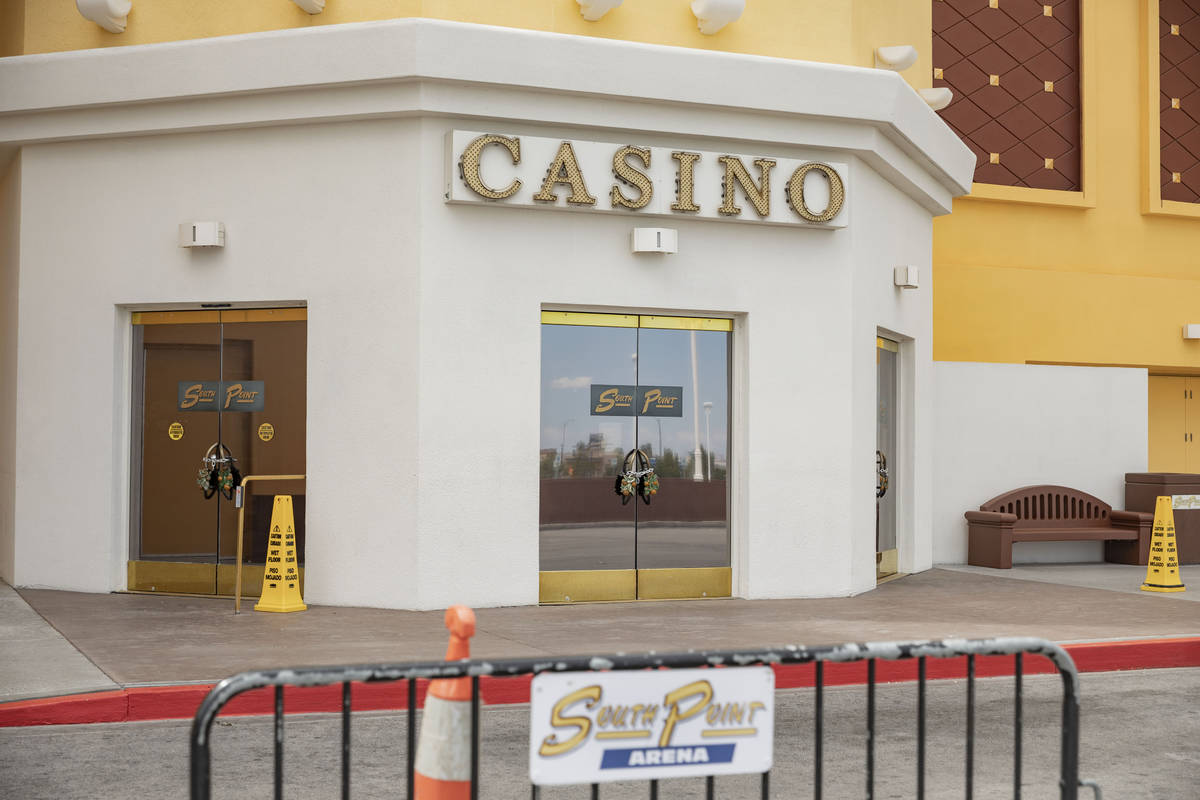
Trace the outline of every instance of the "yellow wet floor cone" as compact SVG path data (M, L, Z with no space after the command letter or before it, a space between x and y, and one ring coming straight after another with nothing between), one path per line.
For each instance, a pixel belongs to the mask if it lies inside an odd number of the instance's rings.
M303 602L299 586L292 497L288 495L275 495L272 513L268 549L260 601L253 607L256 611L279 612L304 611L307 607Z
M1140 590L1154 592L1183 592L1185 587L1180 579L1175 527L1173 521L1172 498L1168 496L1157 496L1146 579Z
M414 773L415 800L467 800L470 796L471 758L471 678L436 679L430 682L421 724ZM472 609L458 604L447 609L444 620L451 636L446 656L447 661L469 658L469 639L475 633L475 615Z

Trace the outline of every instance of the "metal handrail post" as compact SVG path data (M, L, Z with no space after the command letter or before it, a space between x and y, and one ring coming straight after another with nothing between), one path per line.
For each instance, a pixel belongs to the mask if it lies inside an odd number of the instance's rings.
M241 491L241 503L238 509L238 525L235 572L235 614L239 614L241 597L242 577L244 514L246 495L244 487L250 482L256 480L304 480L307 475L260 475L244 476L238 487Z

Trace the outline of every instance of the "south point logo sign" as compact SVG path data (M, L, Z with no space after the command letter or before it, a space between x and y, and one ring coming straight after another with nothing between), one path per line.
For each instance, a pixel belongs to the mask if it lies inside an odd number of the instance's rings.
M738 221L821 228L838 228L847 226L847 164L789 158L765 157L624 144L566 140L455 130L447 135L448 166L446 200L451 203L488 203L518 207L544 207L571 210Z
M587 673L543 673L534 678L531 690L530 772L533 783L540 785L570 784L766 772L772 767L774 675L769 667Z
M178 386L178 399L177 408L181 411L233 411L254 412L263 411L265 407L265 385L263 381L179 381Z
M682 386L658 386L654 387L627 385L591 384L591 416L643 416L682 417Z

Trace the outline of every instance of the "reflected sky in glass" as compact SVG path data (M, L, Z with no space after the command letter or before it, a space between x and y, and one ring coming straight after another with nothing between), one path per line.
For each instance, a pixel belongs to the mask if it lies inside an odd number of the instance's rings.
M578 442L588 443L590 436L603 434L605 448L632 448L632 417L592 416L590 386L594 384L658 385L683 387L682 417L638 417L638 443L650 446L656 455L669 448L684 460L699 446L707 450L710 437L713 460L724 465L728 448L728 332L692 331L557 325L543 325L541 363L541 420L540 449L573 449ZM693 397L693 368L697 372L698 397ZM693 366L691 342L694 334L697 355ZM706 428L705 402L712 403Z

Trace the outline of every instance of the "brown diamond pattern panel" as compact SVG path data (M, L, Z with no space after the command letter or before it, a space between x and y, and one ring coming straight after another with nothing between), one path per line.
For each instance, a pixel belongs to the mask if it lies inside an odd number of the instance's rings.
M1160 148L1162 199L1193 203L1200 202L1200 0L1160 0Z
M975 182L1058 190L1080 190L1079 16L1077 0L932 0L934 85L950 87L955 98L940 114L977 156ZM1174 0L1163 0L1164 7Z

